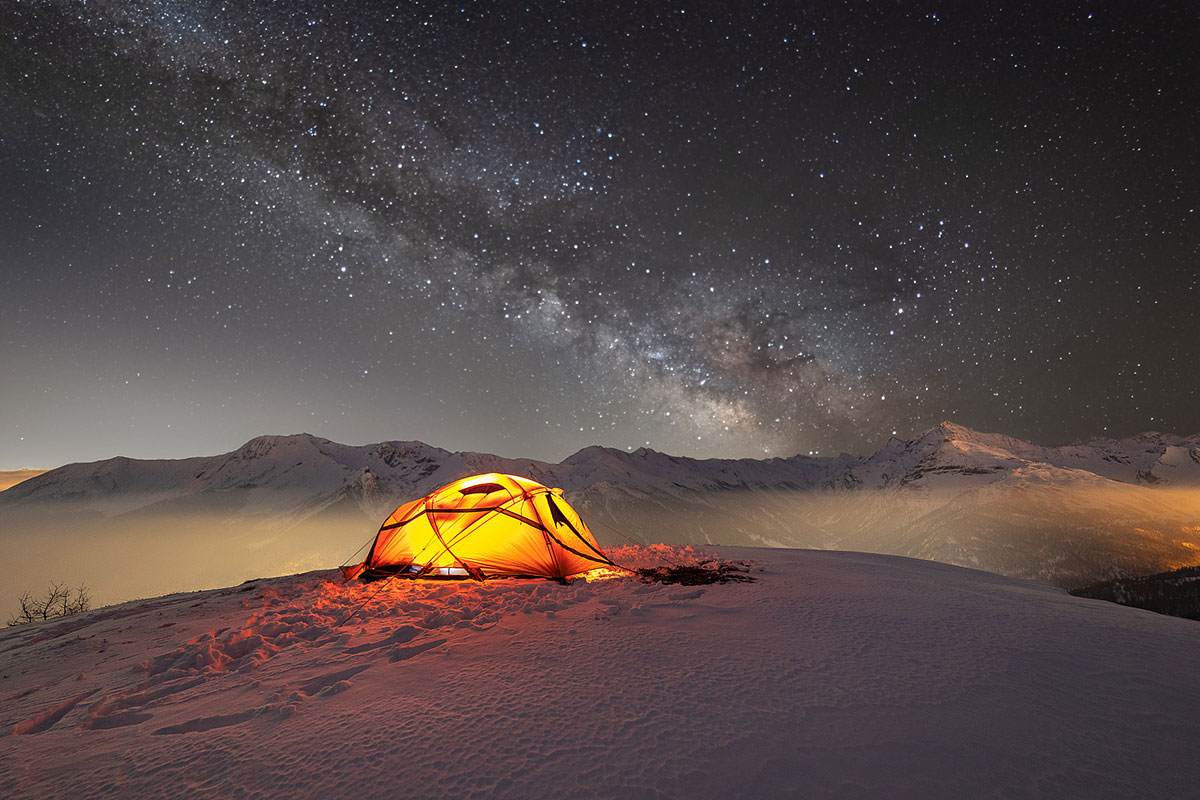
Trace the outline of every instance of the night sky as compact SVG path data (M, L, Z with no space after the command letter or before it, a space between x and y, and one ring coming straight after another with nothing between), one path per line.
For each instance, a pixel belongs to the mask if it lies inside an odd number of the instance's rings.
M1191 0L1167 3L623 2L71 2L6 0L0 7L0 347L0 469L116 456L175 457L223 452L258 434L308 432L350 444L416 438L439 446L558 460L589 443L711 457L866 452L947 419L1050 444L1151 430L1200 433L1196 364L1200 363L1200 12Z

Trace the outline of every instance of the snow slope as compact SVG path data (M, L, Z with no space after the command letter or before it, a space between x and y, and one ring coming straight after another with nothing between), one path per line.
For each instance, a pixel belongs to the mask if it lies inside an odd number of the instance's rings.
M340 584L329 571L256 581L232 588L132 602L72 618L0 631L0 782L6 797L321 798L350 792L357 797L619 798L856 797L922 798L1003 797L1102 798L1191 796L1200 782L1200 687L1193 670L1200 657L1197 623L1070 596L1050 587L923 561L844 552L722 548L720 558L750 561L757 582L699 587L649 585L627 578L591 582L393 583L382 588ZM703 558L698 550L615 548L616 560L643 563ZM366 601L359 618L337 624Z

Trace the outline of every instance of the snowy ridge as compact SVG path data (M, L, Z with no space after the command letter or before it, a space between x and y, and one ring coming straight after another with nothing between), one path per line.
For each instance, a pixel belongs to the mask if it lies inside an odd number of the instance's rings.
M806 489L857 487L880 488L921 483L936 488L965 476L998 477L1030 464L1047 464L1061 469L1083 471L1119 482L1170 485L1200 485L1200 435L1187 437L1150 433L1122 440L1098 439L1061 447L1045 447L998 434L979 433L946 421L910 441L893 438L872 456L805 457L754 459L698 459L672 456L644 448L629 453L599 446L586 447L558 464L467 452L454 453L419 442L396 441L351 447L307 434L257 437L233 452L211 457L176 460L136 460L123 457L56 468L0 493L0 507L38 501L95 504L98 510L116 514L151 498L251 490L319 496L358 491L417 494L473 472L499 470L543 478L570 491L583 491L598 485L627 486L663 491Z
M255 581L229 588L136 601L56 621L1 630L0 783L12 797L323 798L336 786L377 797L598 798L694 797L922 798L1001 797L1109 798L1189 796L1200 780L1197 664L1200 646L1193 622L1075 597L1045 586L922 561L858 553L722 548L714 557L749 564L756 582L696 587L647 584L627 576L563 586L546 581L341 583L331 570ZM615 560L640 565L696 562L712 553L662 546L610 550Z

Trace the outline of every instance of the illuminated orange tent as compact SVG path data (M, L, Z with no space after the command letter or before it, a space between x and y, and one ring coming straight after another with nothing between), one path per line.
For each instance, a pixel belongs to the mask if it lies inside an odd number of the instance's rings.
M420 499L402 505L387 518L377 534L365 562L342 570L346 578L374 579L392 575L407 577L473 577L480 580L501 577L542 577L564 579L600 567L615 566L600 551L591 532L565 500L561 489L547 487L524 477L489 472L455 481Z

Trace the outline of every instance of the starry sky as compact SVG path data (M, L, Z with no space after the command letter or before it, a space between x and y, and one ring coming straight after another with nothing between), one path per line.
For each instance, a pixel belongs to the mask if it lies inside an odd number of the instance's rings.
M0 359L0 469L112 457L179 457L228 451L256 434L308 432L350 444L413 438L443 447L558 460L589 443L724 458L867 452L948 419L1049 444L1152 430L1200 433L1195 367L1200 361L1200 15L1194 3L635 2L209 2L205 0L8 0L0 9Z

